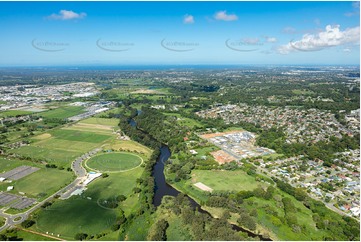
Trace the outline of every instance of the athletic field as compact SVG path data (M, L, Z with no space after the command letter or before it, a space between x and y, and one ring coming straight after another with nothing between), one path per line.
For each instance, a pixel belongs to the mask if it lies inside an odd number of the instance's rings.
M131 153L125 152L113 152L111 153L107 153L98 155L91 158L86 162L86 164L88 168L102 172L108 172L125 171L134 168L138 166L142 163L142 158L137 155Z

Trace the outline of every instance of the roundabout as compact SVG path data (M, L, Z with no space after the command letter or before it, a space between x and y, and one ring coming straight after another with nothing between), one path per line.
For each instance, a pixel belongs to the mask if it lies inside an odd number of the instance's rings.
M85 161L85 167L91 170L96 171L102 173L106 172L107 173L124 172L132 170L138 167L143 163L143 159L139 156L135 154L127 152L112 152L110 153L102 153L94 156L90 158Z

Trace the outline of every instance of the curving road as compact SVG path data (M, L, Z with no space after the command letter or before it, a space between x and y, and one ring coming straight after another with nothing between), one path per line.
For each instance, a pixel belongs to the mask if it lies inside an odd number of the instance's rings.
M97 148L83 155L72 162L72 168L77 178L71 183L50 196L37 204L26 211L15 215L10 214L3 212L8 208L4 208L0 210L0 216L5 218L6 220L5 224L0 228L0 232L6 229L15 225L19 224L28 218L30 214L40 207L46 202L51 201L56 196L60 196L61 199L66 199L70 197L72 192L82 187L82 182L86 179L87 175L87 171L85 169L82 165L83 160L88 159L88 158L101 150L101 148Z

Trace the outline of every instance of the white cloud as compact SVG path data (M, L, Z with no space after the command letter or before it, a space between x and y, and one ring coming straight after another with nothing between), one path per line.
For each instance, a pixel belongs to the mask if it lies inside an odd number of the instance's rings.
M266 37L266 42L270 43L274 43L277 42L277 38L273 37Z
M196 21L194 21L194 17L191 15L186 14L184 17L183 22L183 23L188 24L192 24Z
M341 30L339 25L333 26L327 24L325 31L320 32L317 34L307 34L303 35L302 39L295 41L290 41L287 45L283 45L278 48L278 52L281 54L287 54L294 51L317 51L326 48L330 47L343 45L348 44L359 44L360 40L360 27L358 26L353 28L349 28L343 31Z
M56 14L54 13L49 16L48 15L48 19L59 20L67 20L78 19L82 19L86 17L86 13L77 13L70 10L60 10L58 14Z
M216 20L229 21L234 21L238 20L238 16L234 14L227 14L227 12L225 11L221 11L217 12L214 16L214 17Z
M351 49L349 48L345 48L344 47L343 52L350 53L351 51Z

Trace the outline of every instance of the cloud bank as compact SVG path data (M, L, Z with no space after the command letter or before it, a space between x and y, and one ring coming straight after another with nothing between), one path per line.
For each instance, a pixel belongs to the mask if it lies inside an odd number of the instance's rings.
M352 28L348 28L344 31L340 30L340 26L338 25L333 26L327 25L324 32L323 30L317 34L306 34L299 40L294 41L294 40L290 41L288 44L280 46L277 51L281 54L287 54L291 52L298 51L317 51L325 48L344 45L349 44L359 44L360 40L360 28L359 26Z

